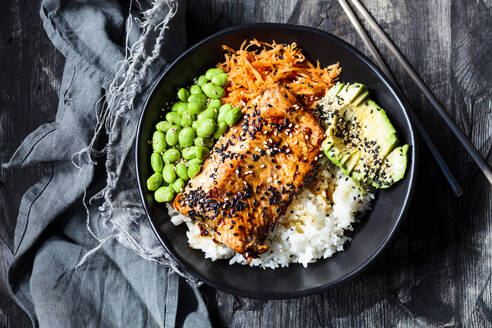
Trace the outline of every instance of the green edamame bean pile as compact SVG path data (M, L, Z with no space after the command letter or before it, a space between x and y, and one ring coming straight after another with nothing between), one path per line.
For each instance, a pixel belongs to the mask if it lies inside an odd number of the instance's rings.
M241 109L233 108L228 104L222 104L221 99L225 94L224 88L227 84L227 74L217 68L211 68L203 75L199 76L195 83L188 88L182 88L178 90L177 95L178 101L171 106L171 110L166 113L165 120L159 122L155 125L156 130L153 134L152 143L153 152L150 159L151 166L154 172L147 180L147 187L149 191L154 191L154 197L157 202L170 202L174 199L175 195L183 190L187 181L200 173L203 162L207 159L214 144L227 130L231 126L238 122L242 116Z

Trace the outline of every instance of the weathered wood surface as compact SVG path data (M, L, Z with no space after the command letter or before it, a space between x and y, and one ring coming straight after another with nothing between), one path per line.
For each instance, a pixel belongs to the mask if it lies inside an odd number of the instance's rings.
M57 93L63 70L64 59L51 44L43 30L39 14L39 2L5 1L0 12L0 163L6 162L24 138L41 124L54 120L58 99ZM22 194L42 176L42 168L36 167L21 170L17 169L7 171L0 167L0 327L28 327L32 324L28 318L9 296L6 285L7 268L12 256L13 237L17 213Z
M492 325L492 215L491 188L445 126L378 40L375 41L421 120L465 190L464 196L458 199L452 193L426 149L422 145L418 182L411 210L398 235L380 258L364 273L344 285L314 296L281 301L259 301L236 297L204 287L212 319L217 326L248 327L376 327L388 326L409 327L487 327ZM492 31L492 1L365 0L363 2L476 146L490 163L492 159ZM6 161L24 137L39 125L54 119L57 101L57 93L64 62L62 56L51 46L42 29L38 14L38 3L15 1L5 3L0 14L0 105L0 162ZM238 24L254 22L285 22L316 27L339 36L366 53L363 45L336 1L270 0L266 1L218 0L189 0L187 12L187 25L190 45L215 31ZM5 215L6 203L13 209L18 207L22 193L39 178L40 168L26 170L0 171L0 177L10 201L1 201L0 244L3 244L0 259L0 326L21 327L28 325L28 320L6 296L5 273L10 254L15 215Z

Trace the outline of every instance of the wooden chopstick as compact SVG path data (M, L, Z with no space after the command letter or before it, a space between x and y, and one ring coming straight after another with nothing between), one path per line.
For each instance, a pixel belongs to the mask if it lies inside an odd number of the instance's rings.
M437 163L454 192L456 196L460 196L464 193L462 189L447 165L431 139L418 119L415 114L409 106L407 106L409 115L415 126ZM399 89L398 84L394 78L389 68L384 61L350 7L345 0L339 0L340 5L347 15L365 45L368 49L383 72L393 84L396 89ZM408 104L405 98L404 101ZM399 90L402 95L404 94Z
M434 108L445 123L450 129L486 177L490 184L492 184L492 171L488 164L468 139L462 132L453 120L439 102L431 91L413 69L407 61L383 31L370 14L360 2L359 0L351 0L355 7L359 12L368 22L377 35L389 49L391 53L395 56L397 60Z

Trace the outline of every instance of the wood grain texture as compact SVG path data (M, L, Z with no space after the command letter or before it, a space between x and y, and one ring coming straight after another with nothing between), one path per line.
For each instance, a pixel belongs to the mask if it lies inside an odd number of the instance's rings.
M15 150L26 136L41 124L54 120L58 101L58 92L64 61L63 57L51 44L44 32L39 15L39 2L8 1L3 3L0 14L0 163L7 162ZM13 237L18 207L23 193L40 178L42 171L40 167L6 170L0 167L0 310L0 327L30 327L31 323L27 316L14 302L9 296L6 284L8 265L12 257Z
M378 40L374 39L417 114L464 189L465 195L457 200L452 193L436 165L422 144L417 187L409 215L392 243L367 271L348 283L317 295L292 300L262 301L236 297L207 287L202 287L214 325L232 327L492 327L492 205L491 188L431 107ZM362 1L459 125L490 163L492 159L492 66L490 56L492 49L492 1L366 0ZM38 14L38 4L16 1L5 5L0 14L0 102L0 161L6 161L23 138L41 124L54 119L57 101L57 92L63 67L63 58L50 44L42 29ZM336 1L269 0L263 1L221 0L188 0L187 26L190 45L221 29L239 24L257 22L285 22L316 27L339 36L366 53L361 42ZM12 200L13 208L17 208L22 194L39 177L40 169L33 168L28 170L0 170L0 178ZM0 301L0 326L24 327L28 322L10 301ZM13 232L13 216L3 215L0 225L3 237ZM0 258L0 277L4 282L9 250L4 245ZM1 287L0 298L5 296Z

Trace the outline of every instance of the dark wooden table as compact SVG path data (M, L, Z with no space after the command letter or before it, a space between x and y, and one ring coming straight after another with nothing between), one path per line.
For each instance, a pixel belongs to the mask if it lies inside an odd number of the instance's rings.
M372 327L387 326L410 327L481 327L492 326L492 215L491 188L450 132L382 45L375 41L409 99L411 104L466 192L460 199L454 196L433 160L422 144L417 187L410 212L393 242L368 270L352 281L318 295L291 300L259 301L236 297L204 287L212 319L217 326L250 327ZM365 0L365 4L466 134L490 163L492 142L492 2L485 0L468 1L426 0ZM39 3L16 0L4 3L0 15L0 162L5 162L27 134L43 123L54 120L64 59L53 47L44 33L38 13ZM315 27L333 33L366 52L361 42L336 1L269 0L263 1L189 0L187 12L187 25L190 45L215 31L234 25L253 22L285 22ZM5 285L17 209L22 195L41 175L41 168L35 167L22 170L0 170L0 214L0 327L27 327L30 323L21 311L8 297Z

